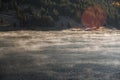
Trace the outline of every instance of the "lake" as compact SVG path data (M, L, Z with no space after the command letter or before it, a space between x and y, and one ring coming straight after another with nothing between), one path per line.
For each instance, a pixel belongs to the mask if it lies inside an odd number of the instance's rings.
M120 80L120 31L118 30L110 30L96 31L68 30L65 30L61 31L16 31L0 32L0 80Z

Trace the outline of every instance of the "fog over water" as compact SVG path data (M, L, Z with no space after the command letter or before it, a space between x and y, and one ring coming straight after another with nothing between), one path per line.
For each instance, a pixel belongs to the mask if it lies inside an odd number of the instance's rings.
M61 31L18 31L4 32L0 32L0 74L1 78L0 80L120 80L120 67L119 69L120 63L120 32L117 30L92 31L80 31L74 30L76 31L68 30L65 30Z

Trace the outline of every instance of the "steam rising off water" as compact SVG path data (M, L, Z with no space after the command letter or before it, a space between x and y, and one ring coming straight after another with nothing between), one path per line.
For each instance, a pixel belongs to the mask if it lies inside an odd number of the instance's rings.
M0 65L1 70L0 75L2 75L4 80L14 79L18 80L18 79L14 77L18 74L21 74L23 78L27 80L33 79L29 78L25 75L29 76L29 74L36 74L32 77L36 80L36 76L42 79L47 80L47 77L51 77L49 78L53 80L59 79L57 80L65 80L72 79L72 78L76 80L82 79L87 80L85 79L99 80L97 79L110 80L119 80L120 77L118 76L120 72L119 70L120 62L120 32L116 30L112 31L113 30L97 31L77 31L65 30L63 31L50 31L46 32L40 31L26 31L0 32ZM3 77L6 75L8 77Z

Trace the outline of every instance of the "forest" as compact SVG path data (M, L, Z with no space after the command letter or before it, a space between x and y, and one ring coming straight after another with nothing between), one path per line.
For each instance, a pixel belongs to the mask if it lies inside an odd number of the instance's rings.
M15 26L26 27L27 25L27 28L38 26L41 27L54 27L55 22L59 20L59 16L67 16L71 18L80 23L81 23L81 19L82 15L86 8L90 7L88 6L93 6L97 5L101 6L103 10L104 10L107 15L107 17L106 21L104 25L110 25L106 27L112 26L118 29L120 29L120 4L119 0L0 0L0 23L1 25L7 23L7 22L6 18L3 17L3 15L13 16L16 21L9 23L11 26Z

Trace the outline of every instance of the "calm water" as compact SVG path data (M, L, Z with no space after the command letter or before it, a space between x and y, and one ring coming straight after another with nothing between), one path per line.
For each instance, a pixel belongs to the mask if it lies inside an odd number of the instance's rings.
M0 32L0 80L120 80L120 67L119 69L120 63L120 32L118 31L113 31L109 30L105 31L72 31L66 30L64 31L51 31L47 32L39 31L26 31Z

